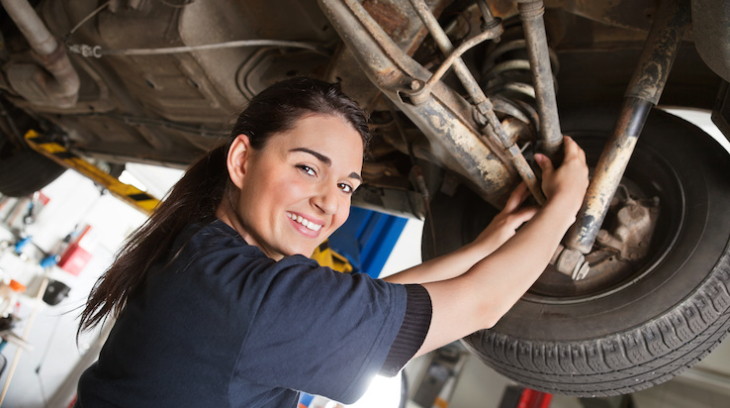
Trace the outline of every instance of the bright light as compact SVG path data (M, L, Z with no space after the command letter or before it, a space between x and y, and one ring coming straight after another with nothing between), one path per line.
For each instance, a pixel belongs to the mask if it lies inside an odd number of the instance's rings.
M120 182L127 184L132 185L142 191L147 191L146 185L142 182L130 172L125 169L118 178Z
M402 385L401 381L401 372L397 376L391 377L376 376L363 396L355 403L345 407L356 408L398 408L400 404L401 392Z

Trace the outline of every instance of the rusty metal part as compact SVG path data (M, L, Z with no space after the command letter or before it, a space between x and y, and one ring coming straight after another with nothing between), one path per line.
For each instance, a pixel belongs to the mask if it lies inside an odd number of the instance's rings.
M569 276L574 280L580 280L585 278L590 271L590 266L583 254L578 251L568 248L563 248L561 247L553 256L551 263L553 263L558 271Z
M625 96L638 98L646 100L656 105L660 98L681 42L690 22L690 9L689 0L663 0L657 12L656 19L647 39L638 65L633 75Z
M496 25L500 25L501 19L495 18L486 0L477 0L477 4L482 14L483 18L483 23L481 27L484 31L488 30ZM500 37L494 39L495 42L500 42Z
M634 200L629 197L624 205L618 212L616 218L616 225L612 233L604 229L600 230L597 236L597 242L602 246L611 248L617 251L622 259L630 261L638 261L644 258L648 252L658 217L659 213L659 202L658 198L644 202Z
M617 189L636 144L651 107L659 100L681 39L689 21L689 8L686 0L666 0L661 3L657 16L642 53L641 58L628 89L615 129L599 159L597 167L576 222L566 237L566 246L586 254L590 252L601 225L608 211L609 204Z
M453 65L454 71L462 83L472 99L474 104L482 115L492 108L491 103L466 65L460 57L462 54L454 55L455 51L453 45L424 0L409 0L441 51L450 58L445 61ZM501 34L501 31L495 36L491 29L477 37L484 37L480 41L475 43L474 45L491 37L495 37ZM442 63L443 72L441 68L436 72L442 75L450 67ZM469 48L465 48L462 52L467 50Z
M413 80L424 82L431 76L427 70L414 60L386 34L382 27L372 18L357 0L319 0L320 7L347 46L351 49L360 66L374 85L420 128L430 143L433 154L442 165L463 176L474 190L487 201L497 206L504 205L512 187L517 181L517 175L506 163L509 159L501 150L501 146L483 142L479 137L478 125L472 120L472 107L451 89L440 82L433 87L430 97L421 104L411 103L407 96Z
M532 135L531 130L528 123L516 118L512 117L507 117L502 121L502 125L505 130L507 136L512 144L517 144L521 140L529 140Z
M544 153L554 161L560 157L563 137L560 128L554 82L550 61L550 55L547 43L547 37L543 18L544 12L544 6L542 0L532 1L517 0L526 42L540 122L541 148Z
M501 57L508 53L520 50L527 50L527 41L524 39L514 39L516 40L507 41L501 44L486 56L483 64L486 70L497 65L496 61ZM548 50L550 60L550 64L553 74L557 74L559 70L559 61L556 52L549 47ZM530 61L526 60L516 60L519 61ZM529 70L529 67L524 69Z
M586 254L590 252L601 225L606 215L611 201L620 182L652 105L649 101L636 98L626 98L614 131L599 159L598 163L576 222L569 232L565 240L566 246Z
M58 47L58 42L45 25L28 1L24 0L2 0L1 2L6 11L27 40L34 51L40 55L47 55L53 53Z
M537 178L519 149L515 144L511 143L501 124L493 110L493 105L460 57L466 50L487 39L498 37L503 31L500 25L494 25L490 29L468 41L455 50L448 37L427 5L423 0L409 0L443 53L449 55L444 63L424 86L417 83L411 83L411 88L417 91L417 95L411 95L416 105L430 96L431 89L451 65L470 96L477 109L479 115L483 115L490 127L492 134L486 129L487 135L501 144L518 173L525 182L532 194L540 205L544 204L545 198Z
M27 0L1 0L2 5L28 41L35 54L36 59L47 72L30 67L31 73L27 64L10 65L7 72L9 81L17 92L34 104L62 108L71 108L77 103L80 86L80 80L66 53L65 49L51 33Z
M650 30L650 21L649 16L654 10L656 6L656 0L625 0L603 1L568 0L545 0L545 7L550 8L562 9L569 13L613 27L619 27L637 32ZM506 19L519 14L514 0L489 0L492 12L495 17ZM711 0L721 2L724 0Z
M463 62L460 57L467 51L477 45L487 40L498 38L502 34L503 30L501 25L497 25L466 41L456 48L439 67L423 87L419 86L413 90L419 92L412 97L418 97L415 95L426 95L437 81L439 81L452 65L458 64L463 65ZM478 93L477 97L487 99L483 92L469 71L468 74L474 82Z
M530 62L527 58L527 43L525 39L518 39L505 41L487 54L482 65L482 76L481 81L495 106L497 102L495 100L497 95L522 95L534 101L536 97L535 89L531 81L527 81L520 72L525 72L528 77L532 77ZM552 49L548 48L553 75L555 77L559 70L559 63L557 55ZM518 57L518 52L520 56L524 50L524 57ZM535 124L539 125L539 120L535 120ZM517 99L516 103L522 102Z
M495 111L504 113L511 117L519 120L529 125L537 126L537 121L533 121L532 112L528 113L522 110L522 106L511 100L498 95L491 98L494 105L494 109Z
M597 249L586 255L575 249L561 247L556 252L551 262L559 272L569 275L575 280L584 279L590 273L592 277L602 273L613 273L624 270L633 263L639 262L645 258L649 251L651 239L655 229L659 214L659 201L658 197L651 199L633 199L625 186L621 185L625 193L625 199L614 198L610 211L614 216L614 222L610 229L601 229L598 233L596 241L600 245Z
M535 198L539 205L545 205L546 199L542 191L538 180L522 153L516 144L514 144L507 149L513 164L530 191Z

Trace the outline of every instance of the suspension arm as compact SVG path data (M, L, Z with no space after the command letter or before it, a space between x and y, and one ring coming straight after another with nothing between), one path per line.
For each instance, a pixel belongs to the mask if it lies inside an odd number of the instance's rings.
M541 150L556 163L562 155L562 133L560 127L555 90L545 27L543 18L544 12L543 0L512 0L518 3L518 7L526 40L526 45L535 92L538 113L540 120L540 133L542 145Z
M576 223L566 237L566 248L585 254L590 252L608 210L609 205L617 189L645 122L651 108L658 103L680 43L689 23L690 9L688 0L663 0L660 5L636 69L626 92L623 105L615 128L601 155Z

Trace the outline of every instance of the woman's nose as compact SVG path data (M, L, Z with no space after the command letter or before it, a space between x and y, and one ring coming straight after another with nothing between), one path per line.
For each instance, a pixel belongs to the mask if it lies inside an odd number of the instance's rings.
M312 200L312 204L326 214L336 214L339 205L337 196L338 190L337 186L332 187L326 186L322 186L317 193L313 196Z

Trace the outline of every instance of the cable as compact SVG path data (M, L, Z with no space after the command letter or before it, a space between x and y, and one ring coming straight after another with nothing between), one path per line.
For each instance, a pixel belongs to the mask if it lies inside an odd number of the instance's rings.
M91 57L100 58L105 55L121 55L125 56L134 55L159 55L181 53L206 50L230 48L249 47L271 47L294 48L306 49L321 55L329 57L332 53L324 47L304 42L295 41L264 39L254 39L252 40L241 40L191 46L168 47L162 48L120 49L105 50L98 46L93 46L82 44L73 44L68 47L69 51L87 57Z
M229 131L204 128L170 121L162 119L158 119L108 113L93 113L73 115L79 117L105 117L128 124L137 125L155 126L163 128L201 136L206 137L225 137L229 135Z
M94 10L88 15L84 18L66 34L63 39L65 43L71 35L76 31L84 24L109 5L113 0L109 0Z
M157 0L161 3L167 6L174 8L184 8L194 3L196 1L194 0L185 0L180 4L176 4L170 3L164 0Z

